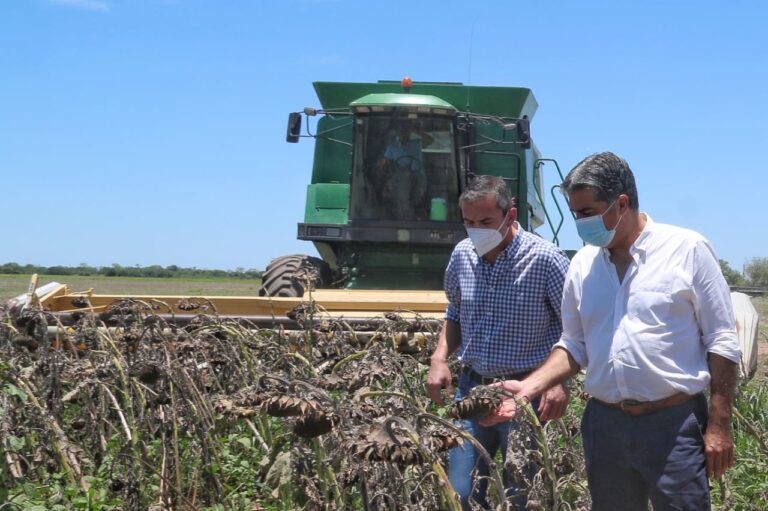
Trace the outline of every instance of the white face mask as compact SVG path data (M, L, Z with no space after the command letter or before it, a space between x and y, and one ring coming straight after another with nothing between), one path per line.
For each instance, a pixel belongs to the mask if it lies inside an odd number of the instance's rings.
M486 228L475 228L467 227L466 229L467 233L473 244L477 253L481 257L501 244L504 238L509 231L509 227L506 222L508 213L504 217L502 224L498 229ZM505 226L507 226L507 231L503 234L499 231Z

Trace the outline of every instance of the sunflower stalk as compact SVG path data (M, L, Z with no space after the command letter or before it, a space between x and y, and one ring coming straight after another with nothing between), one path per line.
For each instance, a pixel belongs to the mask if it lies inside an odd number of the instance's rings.
M336 376L340 368L349 363L362 358L370 352L367 350L362 350L353 353L344 358L336 363L331 370L331 375Z
M526 418L532 427L534 434L534 440L541 457L544 470L550 484L550 490L552 502L551 510L556 511L560 510L558 484L558 480L554 466L552 462L553 458L546 436L546 433L533 408L528 400L520 398L513 394L504 391L503 394L515 400L517 408L523 410Z
M63 469L69 481L73 484L78 484L83 491L87 492L89 488L87 481L83 478L80 463L75 454L65 433L61 427L58 420L43 406L33 390L32 384L27 382L20 378L10 377L13 384L25 392L29 401L37 410L40 415L46 419L45 422L47 428L51 434L52 445L57 455Z
M429 461L431 467L441 484L438 484L438 491L442 498L442 502L445 507L440 508L452 511L461 511L461 505L457 495L440 460L434 457L421 441L418 431L414 429L412 425L400 417L393 416L388 418L384 423L384 427L390 434L391 438L397 438L392 429L392 425L396 424L405 432L424 458ZM426 417L430 414L420 414L418 418ZM487 452L483 449L483 451L488 458ZM501 488L503 499L503 484Z
M342 494L337 479L327 456L324 445L316 437L312 441L313 449L315 453L315 458L322 487L323 495L332 494L335 509L340 509L344 508Z
M768 456L768 448L763 437L763 433L753 424L735 407L732 408L734 415L738 420L742 422L749 431L755 438L764 454Z

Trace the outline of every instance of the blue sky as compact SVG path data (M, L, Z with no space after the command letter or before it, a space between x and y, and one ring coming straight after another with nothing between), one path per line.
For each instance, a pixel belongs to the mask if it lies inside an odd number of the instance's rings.
M609 149L626 158L637 176L641 207L656 220L696 229L712 241L718 256L739 270L752 257L768 257L766 200L768 173L764 150L768 147L768 4L760 1L477 1L227 0L0 0L0 173L2 177L0 262L77 265L176 265L203 268L263 268L271 258L288 253L315 253L311 243L296 241L296 224L302 220L312 161L312 142L284 143L287 113L317 104L312 81L372 81L410 76L417 81L457 81L479 85L531 87L540 105L531 127L536 145L566 171L588 154ZM563 242L567 249L580 245L569 220ZM560 181L549 171L544 178L550 186Z

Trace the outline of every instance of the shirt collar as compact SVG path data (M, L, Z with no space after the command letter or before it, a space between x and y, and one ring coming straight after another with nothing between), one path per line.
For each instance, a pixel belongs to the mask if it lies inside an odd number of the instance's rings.
M647 213L639 212L646 217L646 223L643 229L629 249L629 253L634 256L636 254L642 253L644 254L647 250L650 240L655 229L655 223ZM602 248L601 251L606 260L610 260L611 251L607 248Z
M633 254L637 252L646 252L652 235L655 229L655 223L650 216L646 213L641 212L640 214L645 216L646 222L643 229L633 244L630 248L630 253Z

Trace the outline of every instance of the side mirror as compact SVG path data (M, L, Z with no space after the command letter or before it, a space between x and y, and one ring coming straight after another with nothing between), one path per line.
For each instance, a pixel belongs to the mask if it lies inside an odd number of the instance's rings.
M517 120L516 124L517 126L517 141L523 148L527 149L531 148L530 127L530 121L526 116L525 118Z
M291 143L295 143L299 141L301 131L302 115L300 112L293 112L289 114L287 130L286 141Z

